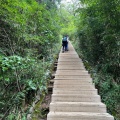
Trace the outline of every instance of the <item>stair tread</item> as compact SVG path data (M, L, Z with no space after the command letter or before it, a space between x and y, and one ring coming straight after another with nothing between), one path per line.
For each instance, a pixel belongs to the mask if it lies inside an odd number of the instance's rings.
M78 107L79 105L83 105L90 106L92 105L97 106L101 105L99 106L104 106L106 105L101 102L93 102L95 103L91 102L52 102L49 104L55 104L63 106L66 105L74 105Z
M51 114L52 116L52 114L55 115L60 115L62 117L63 116L67 117L66 116L70 117L71 116L79 117L80 116L88 116L91 117L89 116L96 117L94 116L99 117L97 116L101 117L103 116L104 117L112 117L113 118L110 114L106 113L94 113L90 112L92 113L88 112L90 113L86 112L50 112L49 115Z

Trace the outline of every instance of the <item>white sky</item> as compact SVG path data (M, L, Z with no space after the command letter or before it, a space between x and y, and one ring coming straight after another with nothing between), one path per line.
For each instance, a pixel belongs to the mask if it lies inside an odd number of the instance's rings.
M72 3L72 0L62 0L61 3Z
M65 4L63 5L67 6L71 5L69 4L74 5L75 8L75 5L77 9L78 8L82 5L80 5L80 0L61 0L61 4Z

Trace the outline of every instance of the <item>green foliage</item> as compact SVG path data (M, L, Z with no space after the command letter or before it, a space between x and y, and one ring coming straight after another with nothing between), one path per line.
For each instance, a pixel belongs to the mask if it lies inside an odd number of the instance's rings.
M78 8L78 10L76 10L76 25L78 28L78 32L79 40L76 40L76 48L78 52L82 58L85 62L86 68L88 68L91 73L92 73L96 86L99 90L99 92L102 97L103 102L105 102L108 108L109 112L110 112L114 115L116 119L120 119L120 115L119 117L120 111L120 106L119 102L120 98L119 92L120 86L120 64L119 66L120 60L120 44L119 46L120 38L120 29L119 31L120 23L120 16L118 15L120 12L119 0L110 0L106 1L102 0L91 0L93 1L85 0L80 0L81 4L81 8Z
M60 27L61 25L61 32L60 30L61 35L66 35L66 34L70 37L71 41L73 39L75 35L74 35L76 31L76 25L75 27L74 22L75 16L74 16L72 11L68 9L72 8L72 5L66 6L63 4L62 3L59 9L59 16L61 17L60 22L61 22Z
M34 97L35 91L38 89L40 89L41 93L42 91L46 91L47 81L45 71L44 69L47 67L47 63L45 66L45 63L41 61L35 60L36 59L23 58L19 56L12 56L8 57L3 57L0 61L1 74L0 79L0 86L1 84L0 91L1 89L0 99L1 103L0 104L1 109L3 112L7 110L10 106L10 111L12 111L17 106L22 106L24 99L26 103L29 103L30 99L32 100L32 97ZM34 75L33 73L34 71Z
M118 118L120 117L118 113L120 105L119 102L120 104L120 93L119 95L120 91L120 86L118 84L117 85L113 79L113 77L107 74L102 73L102 74L100 73L96 73L98 74L93 74L94 82L96 85L96 86L99 90L99 92L102 98L102 100L107 106L109 112L111 113L116 117L114 118Z
M53 23L57 21L57 18L55 14L55 10L54 9L54 15L51 15L51 11L53 12L52 10L49 11L47 10L45 5L43 4L39 4L33 0L29 4L25 1L19 1L15 0L13 1L8 1L7 4L5 3L2 4L1 11L1 35L1 43L2 53L5 49L6 51L6 47L10 47L12 49L9 49L7 54L18 54L23 55L23 52L27 52L26 50L31 49L31 47L37 49L37 50L42 56L46 56L46 52L49 52L49 50L53 44L58 42L58 38L59 28L56 28L55 24ZM26 47L26 49L24 49L23 46ZM21 54L19 53L22 52ZM9 30L8 28L9 26Z
M48 80L50 76L50 68L54 61L55 54L57 54L60 47L59 42L60 44L59 37L60 25L59 20L59 16L57 12L57 8L55 2L49 1L50 2L45 1L43 2L39 1L39 3L34 0L2 0L0 3L1 7L0 8L0 61L0 91L1 89L0 98L0 118L7 120L25 120L28 109L32 101L33 101L38 90L42 93L42 91L46 92Z

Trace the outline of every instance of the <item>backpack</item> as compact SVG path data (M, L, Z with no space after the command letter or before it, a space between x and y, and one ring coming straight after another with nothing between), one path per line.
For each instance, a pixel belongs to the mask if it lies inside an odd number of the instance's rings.
M67 41L67 37L63 37L62 41Z

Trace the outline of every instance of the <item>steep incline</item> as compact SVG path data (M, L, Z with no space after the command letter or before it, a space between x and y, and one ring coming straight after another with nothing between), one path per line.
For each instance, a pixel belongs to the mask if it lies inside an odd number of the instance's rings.
M55 75L53 92L52 97L52 101L50 105L50 111L47 117L47 120L114 120L114 118L106 112L106 106L102 103L101 102L100 96L98 95L91 78L87 71L85 69L81 59L79 58L70 42L69 44L69 51L64 53L60 52L58 62L57 70Z

